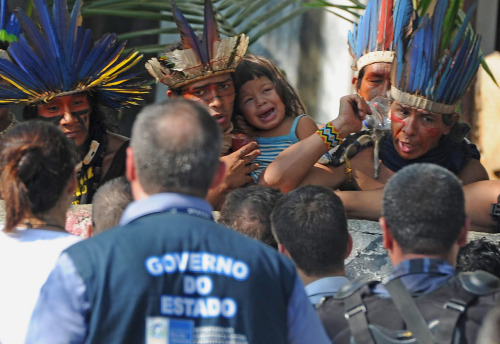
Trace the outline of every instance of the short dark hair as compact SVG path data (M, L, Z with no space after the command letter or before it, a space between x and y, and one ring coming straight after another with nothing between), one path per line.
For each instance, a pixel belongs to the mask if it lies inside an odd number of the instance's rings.
M416 163L405 167L392 176L387 183L384 190L382 214L385 218L390 231L396 241L404 253L427 254L442 254L448 252L458 238L465 223L466 218L464 196L460 180L452 173L446 169L437 165L426 163Z
M460 248L457 257L456 272L463 272L481 270L486 271L500 278L500 248L498 243L494 243L487 240L484 237L479 239L473 240L468 243L464 246Z
M133 200L130 183L124 175L110 180L106 182L98 188L93 198L92 205L92 210L93 234L98 234L107 229L117 226L125 209Z
M348 246L349 237L345 210L339 197L331 190L321 186L308 185L299 188L283 196L278 202L271 216L272 229L277 241L287 249L296 266L308 276L321 276L344 269L344 261Z
M140 183L146 193L151 194L163 192L177 192L204 198L206 195L218 168L222 133L219 125L210 115L206 107L195 102L182 98L170 98L165 102L145 107L139 114L133 126L130 145L134 153L134 161Z
M76 148L73 142L69 139L54 125L37 120L25 122L18 124L5 133L0 140L0 194L5 199L6 211L6 221L4 230L9 231L23 218L32 214L38 216L52 209L60 199L68 182L72 178L76 163Z
M251 186L234 190L227 195L220 212L219 222L247 236L254 238L271 246L277 249L277 244L271 230L271 212L282 195L279 190L258 185Z

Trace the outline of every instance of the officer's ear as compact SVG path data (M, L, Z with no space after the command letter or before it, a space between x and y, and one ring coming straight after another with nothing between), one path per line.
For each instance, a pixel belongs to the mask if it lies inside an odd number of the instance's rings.
M219 165L215 175L212 181L210 188L213 189L217 187L223 183L225 179L226 173L226 166L224 162L225 161L219 160Z
M278 244L278 252L289 258L291 258L291 256L286 248L283 244L279 243Z
M348 244L346 252L344 259L347 259L352 251L353 244L353 240L351 235L348 232Z
M391 251L393 249L394 243L394 239L387 225L385 217L380 217L379 220L379 224L382 230L383 236L383 244L387 251Z
M467 216L466 215L464 226L462 229L460 234L457 240L457 244L461 247L465 246L467 243L467 236L469 231L470 225L470 218Z

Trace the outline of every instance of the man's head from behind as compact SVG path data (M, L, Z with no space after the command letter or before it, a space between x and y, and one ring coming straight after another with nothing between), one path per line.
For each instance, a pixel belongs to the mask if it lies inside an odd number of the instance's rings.
M142 110L135 122L132 131L131 142L127 158L127 178L132 181L137 179L143 192L148 195L163 192L175 192L204 198L210 187L217 171L223 171L220 167L219 158L221 143L221 131L219 125L209 114L204 106L182 98L174 98L160 104L150 105ZM134 197L138 198L133 184Z
M459 272L475 271L480 270L486 271L500 278L500 244L497 242L492 242L483 237L483 238L470 241L469 243L459 249L457 260L456 271Z
M271 230L271 212L282 195L279 190L258 185L253 185L248 187L236 189L227 195L221 210L220 222L230 227L243 234L263 242L277 249L277 244Z
M344 260L348 254L350 242L345 211L341 200L329 189L319 186L308 185L299 188L283 196L278 202L271 216L272 229L282 253L286 250L298 269L309 277L317 277L344 273Z
M122 214L125 209L133 200L130 184L126 178L123 176L108 181L98 188L93 198L92 205L92 235L98 234L119 224Z
M448 170L433 164L422 163L410 165L402 169L389 179L384 191L382 217L379 221L384 232L384 242L391 255L391 247L388 247L386 240L388 236L394 239L403 254L433 255L446 256L458 241L466 240L466 231L462 231L467 224L465 211L464 196L460 180Z

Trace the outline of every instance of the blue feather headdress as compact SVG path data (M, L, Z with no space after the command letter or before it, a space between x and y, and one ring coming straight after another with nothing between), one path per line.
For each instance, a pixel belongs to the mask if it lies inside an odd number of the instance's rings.
M367 5L364 14L359 19L358 24L354 24L352 31L348 31L348 39L349 51L354 60L353 70L360 71L364 67L370 64L380 62L385 62L392 63L395 55L393 50L394 28L394 21L393 14L394 0L370 0Z
M467 27L476 3L472 7L461 24L457 26L460 0L437 0L432 13L427 13L420 18L416 29L412 32L406 33L408 39L400 41L397 45L397 58L392 69L392 80L391 95L394 100L407 105L436 113L445 114L454 113L459 102L474 78L482 58L482 54L480 50L480 37Z
M58 96L88 91L96 95L97 100L100 104L113 108L119 108L129 105L135 105L149 89L135 81L135 75L122 75L143 58L136 50L123 55L124 43L119 44L115 34L106 34L94 44L90 30L81 28L81 0L76 0L72 12L68 13L66 0L55 0L51 14L43 0L33 0L38 23L33 22L20 8L15 11L22 30L19 40L10 44L8 52L13 62L0 59L0 76L9 82L10 86L0 85L0 104L10 105L10 104L46 102Z
M200 40L175 3L170 0L172 11L176 24L181 36L182 49L175 50L166 52L160 59L154 58L146 62L146 68L153 77L172 88L178 88L193 82L225 73L234 72L237 65L241 60L248 47L249 39L243 34L232 37L221 39L218 30L211 1L205 0L204 7L204 29L202 39Z
M20 33L20 27L16 17L13 13L9 13L7 6L7 0L0 0L0 58L10 59L6 51L6 50L10 43L17 41Z

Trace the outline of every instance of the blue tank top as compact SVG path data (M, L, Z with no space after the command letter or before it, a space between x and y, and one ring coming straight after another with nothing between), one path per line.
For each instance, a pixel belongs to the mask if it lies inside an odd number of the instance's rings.
M259 164L259 168L251 174L254 179L254 182L257 183L259 175L264 171L267 167L281 152L295 143L299 141L299 140L296 134L296 130L298 122L301 117L307 116L306 113L295 118L292 124L292 127L287 135L272 137L254 137L255 141L258 143L258 147L261 152L260 156L258 156L253 162Z

